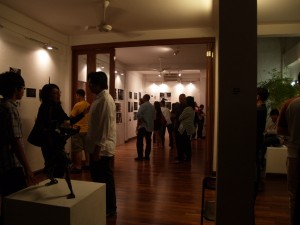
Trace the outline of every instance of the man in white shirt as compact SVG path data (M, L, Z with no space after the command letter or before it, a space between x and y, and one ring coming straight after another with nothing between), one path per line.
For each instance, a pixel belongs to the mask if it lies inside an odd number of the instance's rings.
M161 132L161 136L162 144L164 147L165 139L165 135L166 129L168 130L169 138L169 146L172 150L173 146L173 126L171 120L171 113L169 109L165 106L165 101L164 99L160 101L162 113L165 118L167 122L167 124L166 126L162 126Z
M92 93L96 94L96 97L90 108L89 115L89 119L87 137L87 149L90 154L90 171L93 182L106 183L106 215L107 217L116 215L116 201L115 186L113 172L113 162L115 153L116 139L116 112L115 103L108 91L107 77L104 72L92 72L88 74L88 84Z
M151 146L151 136L154 128L155 110L154 106L149 102L150 98L150 95L146 94L143 97L143 104L141 104L137 114L137 117L140 122L138 129L137 138L137 151L138 157L134 159L137 161L150 160ZM145 154L144 152L143 141L144 137L146 141Z

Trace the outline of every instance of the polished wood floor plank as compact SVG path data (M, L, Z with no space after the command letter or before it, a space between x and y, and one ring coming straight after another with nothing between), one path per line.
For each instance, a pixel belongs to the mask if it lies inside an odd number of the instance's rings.
M134 161L136 154L136 140L132 140L125 144L118 146L116 150L115 163L115 177L117 201L117 217L107 218L107 225L200 225L201 198L202 180L206 175L205 160L205 140L192 141L193 153L191 163L186 162L179 164L173 164L175 157L174 151L169 149L166 144L165 149L158 149L154 144L150 161L144 161L140 162ZM288 196L286 188L286 177L267 177L265 191L258 195L256 203L256 225L289 225L288 214ZM88 171L84 171L80 174L72 174L72 179L83 180L90 180L90 176ZM207 199L212 198L215 192L208 192ZM206 225L213 225L214 222L204 220Z

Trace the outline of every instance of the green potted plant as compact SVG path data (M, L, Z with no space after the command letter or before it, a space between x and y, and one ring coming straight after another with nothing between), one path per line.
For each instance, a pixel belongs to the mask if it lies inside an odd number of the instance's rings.
M274 69L270 72L268 72L271 76L271 78L265 81L259 82L258 86L267 88L269 92L269 97L267 101L267 107L273 109L275 108L280 109L285 101L288 99L300 94L300 89L297 84L292 85L293 79L288 77L287 76L276 69Z

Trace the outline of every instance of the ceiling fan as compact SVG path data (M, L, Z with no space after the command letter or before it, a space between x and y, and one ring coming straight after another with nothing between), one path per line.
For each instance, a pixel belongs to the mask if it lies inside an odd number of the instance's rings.
M167 70L168 70L172 67L168 66L163 66L162 63L162 57L160 57L159 60L159 69L153 69L159 72L160 73L167 72Z
M110 1L108 0L104 0L103 3L103 15L102 20L99 25L93 26L87 26L87 30L97 29L98 30L101 32L108 32L112 31L113 27L109 24L106 21L106 12L108 7L110 3Z
M115 28L110 24L108 24L106 20L107 14L107 10L111 2L111 0L103 0L103 13L102 19L99 24L100 25L89 26L87 26L86 25L85 30L97 30L101 32L106 33L112 32L120 34L124 36L132 38L132 37L136 37L141 35L141 33L123 30ZM119 19L121 15L124 14L124 10L119 8L113 7L112 10L113 10L112 15L118 15ZM117 19L115 18L110 18L115 20ZM100 11L101 12L102 14L102 11Z

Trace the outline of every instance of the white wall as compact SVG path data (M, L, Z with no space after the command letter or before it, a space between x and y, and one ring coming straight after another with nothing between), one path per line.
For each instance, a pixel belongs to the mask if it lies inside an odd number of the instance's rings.
M125 122L125 140L127 140L136 136L136 130L137 120L134 120L134 114L139 110L133 110L133 112L128 112L128 102L131 102L132 105L135 102L139 103L139 92L141 92L141 97L146 93L144 89L145 89L144 80L143 76L140 72L134 71L127 71L126 76L126 81L125 102L125 114L124 118ZM129 91L132 92L132 99L129 99ZM134 93L137 93L137 98L138 99L134 99Z
M199 104L200 100L200 96L205 96L205 90L200 90L200 85L201 81L196 81L192 83L188 82L185 82L179 83L175 81L166 82L162 84L161 83L157 83L146 81L145 84L145 93L149 94L151 97L150 101L153 103L155 101L160 101L160 93L170 92L171 94L171 99L168 100L172 103L178 102L179 100L179 95L183 93L187 96L193 96L196 102Z
M36 98L26 97L26 91L20 103L20 107L19 110L22 122L25 150L26 155L28 156L29 162L33 170L38 170L44 168L44 163L40 149L31 145L27 141L27 137L34 124L40 102L38 97L39 95L39 91L43 85L49 82L49 76L52 83L56 83L60 88L62 92L61 98L64 109L68 113L70 109L70 86L71 82L70 73L70 67L69 56L66 50L67 46L59 44L59 49L54 51L50 52L42 48L40 44L27 39L20 34L27 31L23 27L13 26L6 22L4 28L0 30L0 73L8 71L10 67L21 69L21 73L25 81L26 88L32 88L36 89ZM39 39L40 35L31 31L30 37Z
M118 104L120 104L121 112L117 112L117 113L121 113L122 117L122 122L116 124L117 130L117 145L123 144L125 139L125 117L126 113L125 108L125 98L122 100L116 98L115 102ZM124 90L124 96L125 94L125 76L123 75L116 75L115 80L115 88Z

